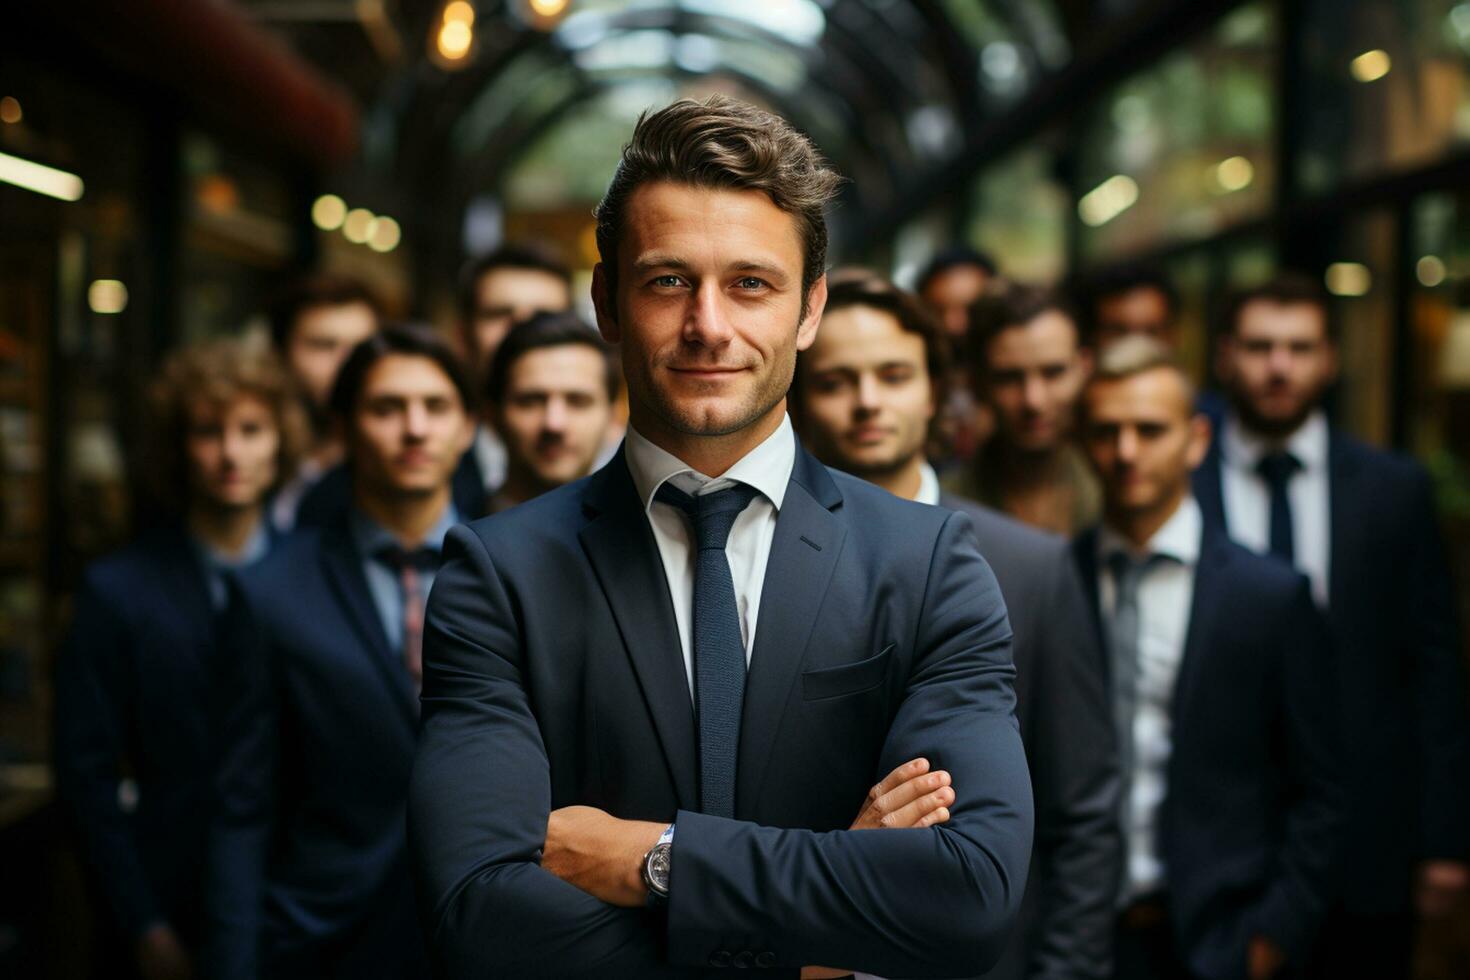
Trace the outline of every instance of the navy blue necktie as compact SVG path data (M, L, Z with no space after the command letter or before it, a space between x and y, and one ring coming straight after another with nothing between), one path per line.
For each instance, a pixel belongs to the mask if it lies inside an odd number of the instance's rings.
M1265 455L1259 460L1256 469L1268 486L1270 497L1270 515L1269 548L1271 554L1282 558L1289 563L1294 563L1294 540L1292 514L1288 492L1288 486L1291 478L1302 466L1299 460L1289 452L1279 451Z
M725 549L734 521L759 491L743 483L715 492L692 497L666 482L659 488L655 499L682 510L691 520L697 549L692 626L695 704L697 720L701 811L712 816L734 817L736 767L746 670L746 661L734 585Z

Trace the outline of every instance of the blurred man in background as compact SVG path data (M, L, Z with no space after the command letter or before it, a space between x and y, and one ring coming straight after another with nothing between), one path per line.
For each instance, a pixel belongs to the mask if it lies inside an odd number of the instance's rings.
M1178 349L1179 295L1172 283L1160 271L1139 267L1128 267L1105 277L1091 290L1092 344L1099 351L1123 336L1140 335L1151 337L1173 349Z
M295 526L300 503L313 486L342 459L341 436L333 430L328 401L338 369L353 347L378 329L381 310L377 300L364 284L348 277L321 275L298 279L279 298L270 311L271 338L296 383L312 424L312 444L292 472L283 475L286 481L272 502L271 515L275 529L284 532Z
M331 398L346 436L352 495L350 509L337 524L293 537L273 559L239 578L239 599L229 615L230 652L223 659L217 785L220 807L210 843L210 976L222 978L413 978L426 971L405 851L405 803L418 719L424 603L436 576L444 536L457 519L449 481L472 436L471 383L450 347L427 326L386 327L357 347L343 367Z
M492 361L486 381L487 415L507 449L507 475L500 491L490 502L490 513L503 510L590 473L606 441L620 379L611 350L593 329L570 313L542 313L512 328Z
M1344 810L1334 685L1338 675L1326 626L1312 602L1307 580L1284 565L1250 554L1207 525L1190 490L1190 474L1209 450L1209 422L1194 410L1194 389L1166 346L1151 337L1120 338L1100 354L1097 373L1083 395L1082 439L1106 489L1103 524L1078 536L1074 546L1109 659L1109 676L1123 775L1119 814L1127 855L1119 891L1114 974L1119 980L1269 978L1299 971L1307 961L1336 881ZM1374 976L1349 970L1339 976Z
M1228 307L1216 368L1230 396L1231 410L1216 448L1196 475L1196 490L1207 520L1252 550L1273 555L1308 575L1317 604L1327 610L1342 667L1341 708L1347 738L1350 854L1342 899L1328 920L1315 976L1407 976L1415 915L1441 915L1465 896L1470 880L1470 733L1467 728L1460 631L1428 477L1415 461L1367 447L1331 425L1321 404L1339 369L1327 298L1313 278L1287 275L1238 295Z
M1022 923L1000 964L987 977L1108 977L1115 883L1121 850L1116 818L1117 775L1112 721L1104 690L1102 658L1089 625L1088 610L1065 539L1030 529L978 504L940 492L939 480L923 454L947 371L945 338L915 298L878 276L834 271L820 331L812 347L800 355L790 404L803 440L824 464L858 475L900 496L965 512L1000 586L1013 630L1018 716L1030 766L1037 813L1036 845Z
M56 680L56 773L61 798L80 838L89 877L103 900L105 930L126 947L98 970L99 975L164 980L193 976L202 926L203 864L210 798L210 675L216 661L216 618L226 600L225 572L254 564L267 553L274 538L264 512L265 500L304 448L308 431L291 383L273 354L234 340L222 340L177 352L167 360L151 392L150 463L146 476L172 520L122 552L89 566L76 606L72 630L60 654Z
M1034 526L1067 534L1096 521L1101 497L1095 476L1071 441L1077 398L1090 370L1090 353L1082 347L1076 319L1060 295L1039 287L1012 284L977 301L971 312L969 352L975 391L994 413L997 431L971 466L949 480L954 490Z
M565 312L572 308L571 276L567 266L547 247L535 242L509 243L475 261L466 273L461 291L461 328L464 347L482 384L497 350L513 326L539 312ZM477 430L472 453L465 458L464 467L482 487L487 498L495 496L505 481L508 460L504 443L491 424L482 424Z
M936 254L919 276L916 292L937 319L953 352L963 352L966 342L970 308L984 293L996 276L996 265L990 257L966 246L956 246ZM944 380L945 399L940 405L936 428L939 439L936 447L943 452L934 461L944 473L968 466L993 430L993 418L984 405L976 400L963 357L952 359L950 375Z

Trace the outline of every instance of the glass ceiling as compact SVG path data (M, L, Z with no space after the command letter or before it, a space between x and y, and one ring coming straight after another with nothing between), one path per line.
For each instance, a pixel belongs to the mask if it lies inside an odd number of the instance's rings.
M850 181L847 192L856 205L882 207L911 179L962 146L965 131L1028 92L1047 74L1066 66L1071 51L1051 0L572 0L561 19L537 28L532 19L489 16L492 0L479 0L485 30L461 66L420 71L398 105L404 145L447 149L433 162L465 197L486 194L546 202L553 186L574 197L597 198L611 165L638 112L682 94L724 91L765 105L807 131ZM530 0L503 0L508 11L529 9Z

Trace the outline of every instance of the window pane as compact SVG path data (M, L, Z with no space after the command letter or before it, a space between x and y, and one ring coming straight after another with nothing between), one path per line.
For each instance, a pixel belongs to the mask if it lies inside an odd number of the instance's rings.
M1389 0L1373 3L1343 3L1339 0L1310 0L1305 4L1302 63L1303 142L1295 179L1305 193L1321 193L1348 182L1428 163L1470 139L1470 4L1461 0Z
M1273 7L1252 2L1226 17L1204 40L1176 52L1121 85L1101 99L1082 128L1076 184L1083 261L1108 261L1164 242L1200 239L1265 212L1271 201L1275 162L1272 134L1274 111L1272 88L1276 31Z

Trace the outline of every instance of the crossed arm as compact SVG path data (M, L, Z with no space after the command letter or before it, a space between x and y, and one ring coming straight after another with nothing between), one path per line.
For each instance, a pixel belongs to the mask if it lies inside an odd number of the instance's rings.
M1030 787L1014 717L1008 630L995 580L971 544L965 520L956 516L940 535L919 621L908 685L880 757L884 770L908 759L927 758L953 777L944 821L883 834L786 830L680 811L667 916L641 908L641 886L633 886L639 860L664 827L657 823L623 829L585 812L551 814L550 764L528 696L517 612L481 540L468 528L452 531L429 609L423 729L410 795L409 832L431 953L448 976L507 972L515 975L689 977L705 967L710 953L734 934L771 953L790 972L810 963L839 963L884 974L959 975L979 973L1000 954L1024 887L1032 823ZM608 831L606 872L569 856L589 849L587 838ZM559 867L617 901L609 902L552 873Z

